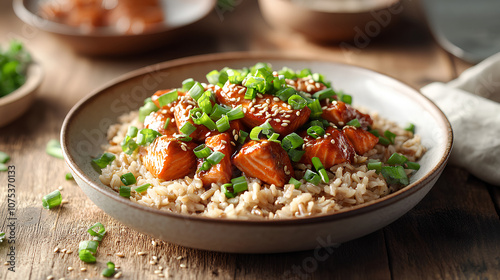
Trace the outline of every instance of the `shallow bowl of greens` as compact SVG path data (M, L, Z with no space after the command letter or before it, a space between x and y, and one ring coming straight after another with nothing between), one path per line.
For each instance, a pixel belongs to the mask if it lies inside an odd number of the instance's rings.
M200 56L174 60L134 71L119 78L92 93L74 106L65 119L61 132L61 145L65 159L77 183L88 197L101 209L124 224L138 231L169 242L189 247L216 251L246 253L270 253L305 250L334 245L361 237L382 228L396 220L411 209L427 194L439 177L445 166L451 150L453 137L450 124L442 112L428 99L414 89L394 79L368 69L317 59L249 53L227 53ZM114 191L100 182L98 173L91 164L93 158L102 153L102 145L107 142L107 129L116 122L119 116L142 106L144 100L157 90L177 87L187 78L203 81L209 71L225 67L240 68L252 65L258 62L267 62L278 68L285 66L295 69L309 68L324 75L334 87L352 95L355 104L365 107L403 126L410 122L414 124L427 151L420 161L421 169L412 176L408 186L377 200L341 210L332 214L285 220L240 220L181 215L141 205L120 196Z

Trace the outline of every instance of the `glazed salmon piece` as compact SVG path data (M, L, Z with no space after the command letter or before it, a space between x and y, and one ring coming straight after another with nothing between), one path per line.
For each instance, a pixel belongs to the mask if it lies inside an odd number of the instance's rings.
M175 121L173 121L175 115L166 110L159 110L161 111L154 112L147 116L144 121L145 128L149 128L157 131L163 135L172 136L176 133L178 133L178 129L177 129ZM170 118L170 122L167 126L167 129L165 129L165 124L168 118Z
M218 151L224 154L226 156L217 164L213 165L209 170L203 171L199 171L198 174L203 183L204 187L209 187L213 183L219 184L230 183L232 176L231 156L233 152L233 147L230 143L231 137L229 133L220 133L213 136L207 137L205 141L205 145L213 151ZM198 159L198 168L200 167L204 160L202 159Z
M274 184L279 187L282 187L289 182L292 173L294 174L293 168L290 160L286 152L279 143L266 140L260 140L258 141L251 141L242 146L241 150L234 156L233 161L234 165L248 176L257 178L268 184Z
M323 112L321 116L324 119L335 124L340 127L342 127L348 122L357 118L361 125L361 127L365 129L373 124L373 120L371 118L368 114L364 114L360 112L356 109L349 105L341 101L333 101L327 105L326 100L325 100L320 103L323 107Z
M154 176L160 179L167 180L171 180L178 179L195 172L196 168L196 157L193 150L196 146L196 144L192 142L183 142L171 137L165 136L157 137L154 142L144 150L141 153L143 163L147 169Z
M244 99L247 88L241 85L230 84L228 81L221 90L214 90L219 103L235 107L241 105L246 116L241 120L246 126L251 127L259 126L268 120L274 131L280 134L286 135L294 131L308 120L311 110L306 106L300 110L293 110L292 107L275 96L267 94L257 96L254 100Z
M299 134L304 138L304 149L305 153L301 159L301 162L308 164L312 164L312 157L318 157L326 169L330 168L331 166L345 162L352 162L355 155L355 150L345 135L340 130L330 127L325 130L326 133L324 137L319 137L315 139L304 132Z
M178 129L182 128L185 123L189 122L194 125L196 129L190 136L195 141L199 142L203 142L207 136L210 131L206 126L194 124L193 120L190 117L190 110L198 107L198 106L195 100L188 96L181 96L174 107L174 113L176 125Z
M357 154L362 155L375 147L379 140L378 137L369 132L362 129L349 126L345 126L342 131L349 140L355 150Z

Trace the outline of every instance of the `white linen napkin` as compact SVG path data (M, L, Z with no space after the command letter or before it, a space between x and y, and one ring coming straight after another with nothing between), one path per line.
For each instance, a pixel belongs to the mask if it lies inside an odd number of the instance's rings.
M448 83L432 83L422 88L421 92L437 104L449 119L454 133L454 145L450 159L450 163L464 168L477 177L491 184L500 186L500 102L500 65L500 52L465 71L456 79Z

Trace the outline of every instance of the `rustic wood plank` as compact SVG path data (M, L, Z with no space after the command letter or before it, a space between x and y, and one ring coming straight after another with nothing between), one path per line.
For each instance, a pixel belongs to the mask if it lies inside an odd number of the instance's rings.
M500 230L500 223L487 189L483 183L460 168L447 167L435 186L419 205L402 218L384 229L388 245L390 259L394 279L420 279L424 278L443 279L468 279L472 278L487 279L496 279L500 278L499 263L500 245L498 241Z

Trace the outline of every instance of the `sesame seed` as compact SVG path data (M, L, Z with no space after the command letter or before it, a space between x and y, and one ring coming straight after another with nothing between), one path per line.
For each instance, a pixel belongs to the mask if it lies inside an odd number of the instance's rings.
M83 267L79 269L81 270L80 271L84 272L87 271L87 268Z
M62 253L66 253L67 249L62 249L61 251Z
M71 254L74 252L72 250L68 250L67 249L66 254Z
M271 103L271 100L270 99L266 99L266 103L269 104Z
M117 269L121 268L121 266L119 265L115 265L116 270Z
M181 269L182 268L186 268L188 266L185 264L180 264Z
M281 119L277 118L273 120L277 121L276 122L280 123L281 121Z
M158 244L153 240L152 241L152 245L155 246Z
M261 93L257 93L257 97L262 98L263 98L263 95Z
M53 251L56 253L59 252L59 248L57 247L55 248L54 249Z
M330 142L332 143L330 144L335 144L335 140L333 139L332 138Z
M69 271L73 271L75 269L72 267L68 267L67 270Z
M114 275L114 278L117 279L121 277L122 273L121 271L117 273Z
M156 270L155 269L154 274L159 274L163 271L159 270Z
M315 87L320 88L321 86L317 81L315 84Z
M115 254L117 257L124 258L125 257L124 253L120 252L119 252Z
M148 262L152 265L154 265L158 262L156 262L152 260Z
M297 111L296 114L298 116L300 116L300 111Z
M228 143L224 140L221 140L222 145L223 144L227 144Z
M187 151L186 147L183 145L181 145L181 149L184 151Z
M152 256L152 259L156 261L158 259L157 256Z
M288 126L288 123L283 123L280 125L284 127Z
M236 146L235 142L231 141L231 143L230 141L231 145Z
M46 279L49 280L53 280L54 278L54 276L50 275L49 276L48 275Z
M237 141L238 139L238 135L234 135L234 140Z
M278 101L281 100L277 97L274 97L273 99L274 101Z
M136 254L142 256L147 254L145 253L147 252L143 252L141 251Z
M326 110L328 107L327 106L323 106L322 109L322 110Z
M283 120L284 123L290 123L290 120Z
M286 175L290 175L290 171L288 170L286 170L285 173Z
M4 262L4 265L7 266L10 264L8 262Z
M176 257L177 260L179 260L183 259L183 256L180 256Z
M159 270L163 270L163 267L161 266L158 267Z
M285 118L290 118L292 116L288 114L287 115L286 113Z
M247 108L243 108L242 111L245 113L247 113Z
M62 191L63 189L62 185L61 187L60 185L58 188L59 191Z
M313 79L309 79L308 82L312 84L316 83L315 82Z
M253 98L252 101L252 103L256 103L256 98Z

